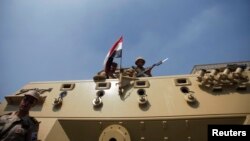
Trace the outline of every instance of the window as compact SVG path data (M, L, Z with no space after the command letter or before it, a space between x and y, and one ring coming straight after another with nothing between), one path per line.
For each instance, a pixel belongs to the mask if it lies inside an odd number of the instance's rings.
M150 86L148 81L146 80L136 80L134 84L134 87L137 88L148 88Z
M109 82L97 82L96 85L96 90L99 90L110 89L111 85L111 83Z
M62 91L66 91L73 90L75 86L75 84L73 83L64 83L66 84L62 84L60 90Z
M191 83L189 79L187 78L179 78L174 80L176 86L180 86L191 85Z

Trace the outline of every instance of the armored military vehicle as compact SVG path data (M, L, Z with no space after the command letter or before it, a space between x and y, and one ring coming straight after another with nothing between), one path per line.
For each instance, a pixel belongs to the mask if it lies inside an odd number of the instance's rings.
M120 79L103 79L85 80L65 81L43 82L32 82L26 85L12 95L6 96L4 101L0 103L0 114L16 111L24 92L31 90L37 90L40 94L42 98L38 105L31 110L30 115L35 117L39 121L38 140L48 141L140 141L207 141L207 126L211 124L239 124L241 125L250 124L250 86L249 82L250 70L250 62L236 62L231 63L200 65L195 65L191 74L171 76L160 76L135 78L120 74Z

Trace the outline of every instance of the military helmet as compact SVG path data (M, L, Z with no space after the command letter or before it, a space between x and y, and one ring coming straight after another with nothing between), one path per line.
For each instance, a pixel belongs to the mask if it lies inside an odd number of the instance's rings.
M143 61L143 64L145 64L145 60L141 57L137 57L135 62L136 66L139 60Z
M23 94L26 96L30 96L34 98L38 101L40 100L40 96L38 92L35 90L30 90L27 92Z

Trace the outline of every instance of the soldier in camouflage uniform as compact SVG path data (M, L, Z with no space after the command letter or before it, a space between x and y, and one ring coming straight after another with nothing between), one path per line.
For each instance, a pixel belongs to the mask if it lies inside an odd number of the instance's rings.
M135 72L136 77L151 77L152 76L151 72L151 68L147 69L149 68L145 68L143 67L146 61L141 57L138 57L135 62L136 65L137 66L132 68L136 71Z
M109 69L108 67L107 70L102 70L102 71L97 74L99 75L104 76L108 79L113 79L118 78L118 74L116 72L118 64L114 62L112 62Z
M38 124L39 124L34 118L29 116L29 110L39 101L40 97L39 93L38 92L34 90L30 90L24 94L24 98L22 100L19 105L19 109L18 111L7 114L0 117L0 141L28 141L37 140L36 136L38 129Z

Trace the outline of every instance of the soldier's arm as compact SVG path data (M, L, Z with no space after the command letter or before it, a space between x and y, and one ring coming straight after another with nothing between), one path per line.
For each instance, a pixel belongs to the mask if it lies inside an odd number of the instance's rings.
M107 77L107 75L105 71L103 71L99 73L99 75Z
M28 131L26 136L25 141L27 140L28 141L37 141L37 136L39 128L40 121L39 123L34 117L30 117L31 121L32 126L31 124L30 127L30 129Z
M26 141L36 141L32 139L32 130L30 130L26 133L25 140Z
M144 73L148 75L148 77L152 77L152 76L151 72L152 68L148 70Z

